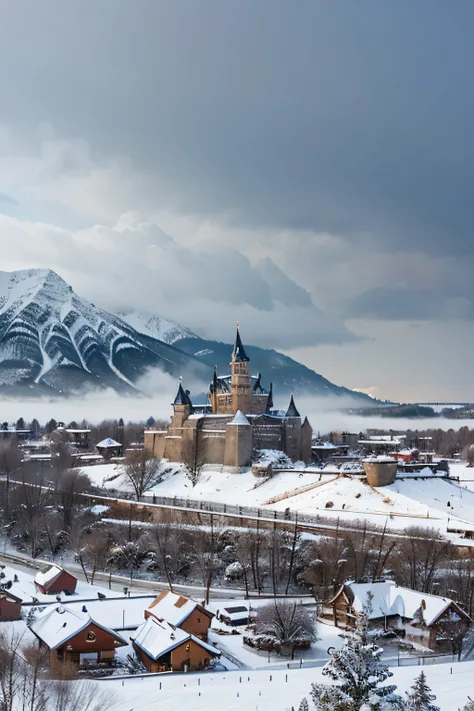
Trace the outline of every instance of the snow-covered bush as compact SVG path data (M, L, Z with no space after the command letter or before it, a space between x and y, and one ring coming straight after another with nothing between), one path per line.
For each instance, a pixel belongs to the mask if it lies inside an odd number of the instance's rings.
M227 566L225 572L224 576L226 580L233 581L239 580L243 577L244 569L242 565L239 561L235 561Z

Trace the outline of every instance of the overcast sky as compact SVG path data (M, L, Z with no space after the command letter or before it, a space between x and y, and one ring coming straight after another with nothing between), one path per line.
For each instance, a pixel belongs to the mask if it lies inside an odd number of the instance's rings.
M379 396L404 400L474 400L471 362L474 345L474 85L472 80L474 7L472 0L399 0L395 2L335 0L132 0L0 0L0 268L52 267L82 295L111 310L139 308L177 320L206 337L231 340L238 317L246 341L286 351L339 384L355 388L375 388Z

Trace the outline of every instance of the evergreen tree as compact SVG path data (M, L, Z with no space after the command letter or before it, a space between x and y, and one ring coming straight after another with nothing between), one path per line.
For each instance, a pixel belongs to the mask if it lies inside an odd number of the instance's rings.
M147 419L146 424L146 426L149 427L153 427L155 424L155 418L152 416L151 416Z
M25 428L25 423L24 418L21 417L17 420L16 425L16 430L24 430Z
M37 439L40 433L40 429L41 429L40 425L37 419L35 418L31 421L30 428L31 432L34 439Z
M430 702L435 700L436 696L432 695L430 687L427 685L425 673L421 671L420 675L416 678L414 683L407 695L407 708L411 711L440 711L439 707L435 706Z
M309 711L309 706L308 702L306 698L303 698L298 708L298 711Z
M358 620L356 636L346 636L344 647L333 653L331 659L323 670L323 674L335 681L339 685L312 684L311 696L317 711L402 711L407 708L402 698L395 693L396 685L380 686L393 675L389 668L381 661L382 649L368 640L368 622L372 608L372 600L369 594L368 599Z
M474 700L470 699L470 697L468 697L468 702L464 707L463 711L474 711Z
M57 429L57 423L55 419L53 417L46 425L46 431L49 435L50 434L55 430Z

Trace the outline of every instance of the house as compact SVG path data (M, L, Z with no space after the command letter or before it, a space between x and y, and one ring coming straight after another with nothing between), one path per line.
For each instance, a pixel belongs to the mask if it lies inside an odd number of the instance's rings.
M463 638L472 621L465 611L451 599L424 593L399 586L393 581L388 580L371 583L347 583L341 586L337 594L322 607L321 619L331 620L337 627L345 629L354 627L366 601L368 592L373 595L369 623L372 628L381 627L399 632L405 638L437 652L460 652Z
M89 449L89 437L91 433L91 429L66 428L66 431L75 447L82 449Z
M116 441L111 438L107 438L97 443L96 448L99 453L103 458L103 459L108 460L114 457L120 457L122 454L122 444Z
M127 641L118 633L104 626L91 617L84 604L80 610L61 605L47 606L36 618L31 626L31 630L40 642L40 645L45 646L50 650L50 665L54 670L55 666L71 663L77 665L91 663L103 663L112 664L115 659L115 650L120 647L127 646Z
M158 595L145 612L145 620L152 616L159 620L165 620L172 625L202 640L207 640L208 632L211 622L214 616L211 612L195 601L183 595L177 594L170 591L163 591Z
M45 573L39 572L37 573L34 580L35 586L37 591L43 594L57 594L61 592L72 594L75 592L77 584L77 579L72 575L63 569L53 564Z
M261 374L251 375L249 359L237 328L235 344L231 357L230 374L219 375L215 369L207 394L209 404L205 406L194 406L189 393L180 382L173 406L172 420L165 430L147 429L144 434L144 448L159 458L165 458L172 462L186 462L191 454L201 462L224 465L236 470L250 465L254 450L269 449L282 451L293 461L311 462L312 428L307 418L301 418L292 395L287 409L282 411L274 407L272 384L267 390L263 385Z
M0 589L0 622L13 621L21 620L21 608L22 600L7 589Z
M163 620L159 620L153 616L149 616L144 624L139 627L134 637L131 638L134 649L138 659L143 663L149 672L153 673L171 671L199 671L208 668L213 660L220 656L220 651L193 635Z

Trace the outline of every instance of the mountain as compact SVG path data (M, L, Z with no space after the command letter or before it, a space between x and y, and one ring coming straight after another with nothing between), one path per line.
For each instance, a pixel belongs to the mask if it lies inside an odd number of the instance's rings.
M140 379L151 368L158 368L176 378L182 375L193 381L196 389L206 390L216 364L220 373L227 373L233 345L204 339L173 321L147 313L135 311L119 316L104 310L76 295L71 287L54 271L30 269L8 273L0 271L0 395L69 395L93 389L110 387L121 393L140 393ZM374 402L367 396L335 385L314 371L279 352L245 344L253 373L261 372L266 386L273 382L276 399L285 398L291 392L308 396L349 396L354 403Z
M190 330L181 326L177 323L168 319L145 312L135 310L130 312L116 314L121 318L130 326L139 332L168 344L172 345L185 338L200 338Z
M210 368L193 356L135 329L117 316L97 307L76 295L68 284L53 271L32 269L13 272L0 272L0 395L66 395L99 387L110 387L119 392L128 393L137 392L135 383L151 367L157 367L176 377L188 370L204 381L209 380Z

